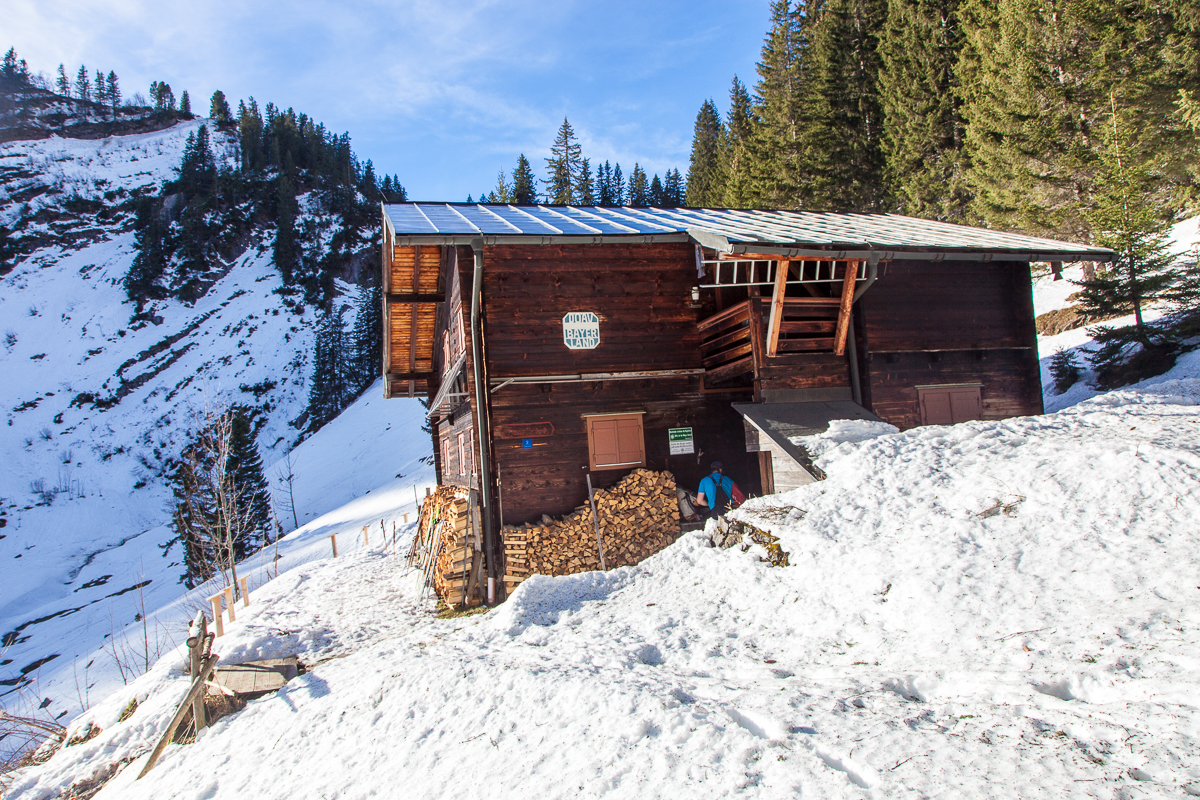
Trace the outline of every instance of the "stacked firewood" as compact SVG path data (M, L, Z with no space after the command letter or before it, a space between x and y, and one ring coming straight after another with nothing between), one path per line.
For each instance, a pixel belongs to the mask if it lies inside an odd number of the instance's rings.
M680 534L680 517L673 473L637 469L609 489L594 492L607 568L636 564L674 542ZM589 505L583 505L562 519L554 520L544 515L540 523L504 527L503 531L506 565L504 580L510 592L530 574L563 575L601 569L595 522Z
M467 490L461 487L440 486L423 502L417 536L410 559L425 572L426 578L436 593L448 605L458 607L473 607L481 602L480 580L485 567L481 538L478 534L478 520L473 520L473 511Z

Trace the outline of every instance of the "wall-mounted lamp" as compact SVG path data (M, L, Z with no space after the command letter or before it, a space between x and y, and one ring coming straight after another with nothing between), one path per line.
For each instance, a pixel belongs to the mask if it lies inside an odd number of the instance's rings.
M693 302L699 302L700 298L700 286L693 286L691 289L691 298Z

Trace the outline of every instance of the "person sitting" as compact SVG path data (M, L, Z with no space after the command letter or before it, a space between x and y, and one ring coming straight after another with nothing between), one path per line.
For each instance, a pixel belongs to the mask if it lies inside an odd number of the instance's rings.
M711 473L700 481L696 501L697 511L702 518L708 518L725 513L733 507L732 502L734 486L733 481L728 477L723 475L723 464L720 460L712 462L710 467Z

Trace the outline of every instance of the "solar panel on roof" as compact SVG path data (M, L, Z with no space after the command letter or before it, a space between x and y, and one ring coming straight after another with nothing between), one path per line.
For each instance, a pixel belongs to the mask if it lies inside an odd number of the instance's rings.
M697 227L725 237L730 243L748 247L756 243L767 245L850 249L865 248L895 248L998 252L1009 251L1105 257L1109 251L1049 239L895 215L769 210L547 206L516 206L512 205L409 203L384 207L397 235L426 235L581 236L609 236L684 233Z

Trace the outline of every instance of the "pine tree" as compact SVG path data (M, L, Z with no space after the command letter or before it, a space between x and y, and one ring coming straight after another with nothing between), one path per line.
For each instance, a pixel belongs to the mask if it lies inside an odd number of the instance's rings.
M353 360L353 395L358 396L375 382L382 374L382 293L377 277L378 273L375 269L369 273L371 277L368 284L359 287L356 312L351 335Z
M55 86L58 94L64 96L70 96L71 92L71 84L69 79L65 72L64 65L60 63L58 67Z
M830 0L819 14L808 22L806 34L808 65L805 70L810 89L805 123L802 172L806 180L805 194L809 206L818 210L869 212L886 210L890 205L885 181L882 142L883 122L878 83L880 64L877 42L886 17L886 0Z
M225 124L232 121L232 114L228 103L224 94L220 89L213 93L210 103L209 117L213 119L218 124Z
M802 2L794 9L790 0L773 0L771 7L771 26L764 42L757 68L759 80L755 90L759 100L756 110L757 122L749 139L749 191L743 194L743 202L755 206L794 208L803 204L807 180L803 135L808 125L801 112L813 102L805 93L807 46Z
M1051 356L1049 367L1056 394L1063 394L1081 378L1081 369L1075 358L1075 351L1059 349Z
M98 103L102 105L108 105L108 101L105 78L101 69L96 69L93 83L94 91L93 99Z
M676 168L667 172L666 178L664 184L664 195L663 206L670 208L685 206L686 188L682 176L679 170Z
M91 86L87 68L81 64L75 80L75 86L76 98L80 100L87 101L91 99Z
M703 103L695 121L689 171L687 179L687 205L694 207L710 207L722 204L724 191L721 169L721 151L725 145L726 131L716 104L710 99Z
M280 174L276 183L276 201L277 229L273 251L273 260L280 273L283 284L288 287L293 284L300 270L300 248L296 235L295 224L298 208L292 183L286 171Z
M508 203L512 202L512 186L508 181L506 173L502 168L498 174L496 187L490 194L490 202L497 203Z
M651 204L650 189L646 174L636 162L629 179L628 194L628 204L633 207L647 207Z
M729 123L720 165L720 172L724 180L724 192L720 205L731 208L744 208L753 206L755 196L753 171L754 167L753 139L757 122L757 116L748 92L739 79L734 76L730 93Z
M610 183L613 195L612 205L617 207L625 205L626 201L625 186L622 171L619 163L614 163L610 179Z
M309 399L309 430L315 431L332 420L348 405L350 394L347 377L345 333L340 315L328 310L322 317L314 341L313 369Z
M658 175L655 173L648 188L649 204L656 207L663 207L667 206L663 184Z
M114 71L110 71L107 76L106 81L106 89L107 97L112 113L115 118L122 99L118 78Z
M22 83L29 84L31 80L31 75L25 60L19 58L14 48L10 48L4 56L2 67L0 65L0 76Z
M972 211L992 226L1085 241L1092 230L1085 214L1101 164L1094 144L1106 134L1096 126L1106 116L1111 94L1141 117L1133 162L1155 160L1178 204L1195 173L1194 136L1178 113L1178 89L1195 87L1198 81L1196 45L1200 36L1193 3L1141 0L1040 4L1027 0L963 0L960 13L965 40L957 69L966 127L967 178L974 195Z
M613 194L611 182L611 167L608 161L606 161L597 167L596 174L596 204L602 207L613 206Z
M955 67L961 51L963 38L958 14L959 0L889 0L887 20L879 44L882 67L878 81L884 126L882 141L888 185L908 215L959 222L967 220L971 193L965 183L962 147L965 131Z
M550 177L545 182L547 189L547 202L552 204L569 205L575 202L578 181L581 169L581 147L568 120L564 118L551 149L552 157L545 159Z
M577 189L576 190L575 203L581 206L592 206L596 205L595 190L589 159L581 158Z
M211 187L217 172L214 158L211 149L210 138L207 125L203 125L193 134L189 134L186 142L181 164L178 170L180 184L193 193L207 192Z
M245 520L239 526L240 535L234 543L235 558L241 560L272 541L272 511L270 490L264 474L262 463L253 432L249 415L245 408L235 407L232 411L227 470L238 499L238 507Z
M127 298L135 304L139 314L147 301L165 297L166 293L161 281L170 259L171 250L167 240L169 233L167 226L160 218L152 198L138 198L135 210L134 235L136 254L123 283Z
M1095 234L1095 243L1116 251L1116 260L1092 280L1083 282L1081 304L1086 312L1098 317L1134 312L1135 320L1131 336L1146 347L1152 346L1151 333L1143 317L1144 306L1158 299L1169 290L1173 277L1168 270L1173 259L1169 251L1169 218L1165 218L1155 199L1162 177L1155 174L1149 162L1137 160L1138 125L1113 100L1111 112L1105 126L1101 149L1094 208L1084 213Z
M180 108L179 106L180 113L190 118L192 115L190 100L187 90L184 90L180 98Z
M519 154L517 165L512 174L512 186L511 195L513 204L520 205L533 205L537 203L536 179L532 171L530 163L524 154Z

